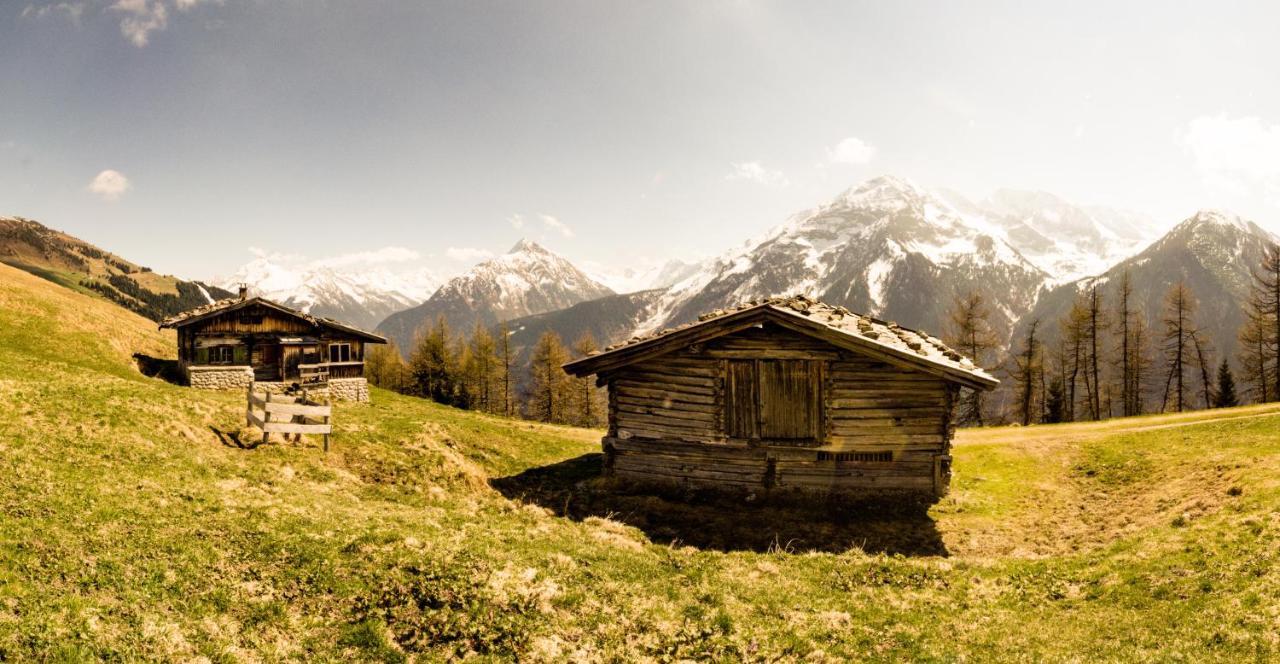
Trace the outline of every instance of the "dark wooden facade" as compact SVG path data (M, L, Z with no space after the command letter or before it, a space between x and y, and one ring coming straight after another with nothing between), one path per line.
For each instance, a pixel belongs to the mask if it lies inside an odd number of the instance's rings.
M190 311L163 322L160 326L176 328L178 338L178 358L183 367L251 366L255 381L297 383L323 382L328 379L359 378L363 376L365 346L371 343L387 343L383 337L356 329L331 320L311 316L261 298L247 298L220 302Z
M880 335L868 325L860 328L855 320L873 320L840 313L840 328L813 312L817 319L774 302L747 308L565 365L573 375L595 374L609 389L609 431L603 442L607 467L616 476L634 481L744 490L796 490L811 493L867 494L890 490L943 494L950 481L951 407L961 386L987 390L995 380L946 356L960 357L933 338L875 321L895 343L875 339ZM934 344L927 350L910 348L918 342Z

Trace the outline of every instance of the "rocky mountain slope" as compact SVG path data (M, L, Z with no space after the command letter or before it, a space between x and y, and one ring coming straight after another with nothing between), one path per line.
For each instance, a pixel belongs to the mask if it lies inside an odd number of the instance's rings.
M613 291L593 279L567 260L528 240L520 240L508 253L482 263L446 283L421 305L391 315L378 326L377 330L395 341L407 355L418 330L443 316L449 327L456 331L468 331L478 323L487 326L521 317L564 309L579 303L611 295Z
M888 176L873 179L850 189L823 206L797 214L762 238L708 263L698 273L673 286L658 305L657 313L639 331L689 322L702 313L743 301L796 292L905 325L940 333L946 310L957 294L979 287L991 296L997 330L1007 334L1020 316L1032 307L1041 288L1052 277L1017 251L1002 226L980 215L966 212L905 180Z
M340 320L370 331L393 313L408 309L422 303L439 287L441 280L434 272L424 269L404 274L396 274L384 267L348 270L319 265L295 268L284 265L267 257L259 257L239 269L231 276L220 281L225 288L233 290L241 283L248 284L251 292L311 314Z
M1207 333L1217 351L1230 355L1235 352L1237 332L1244 321L1243 305L1248 295L1251 272L1260 264L1266 244L1280 241L1276 236L1254 223L1227 212L1203 209L1182 222L1141 252L1114 265L1101 274L1062 285L1046 293L1024 318L1020 328L1037 318L1054 324L1067 314L1076 295L1095 285L1101 286L1107 307L1113 304L1115 284L1125 271L1129 272L1134 291L1134 300L1153 325L1158 325L1164 297L1170 286L1183 279L1199 302L1198 323Z
M1025 257L1048 274L1052 282L1062 283L1101 273L1117 262L1137 252L1160 235L1160 229L1154 221L1139 214L1102 207L1078 206L1050 193L1001 189L982 201L974 203L953 192L939 192L940 196L968 216L984 218L1002 229L1006 240Z
M231 293L211 285L158 274L73 236L21 217L0 217L0 261L67 287L98 295L156 321L179 312L231 295Z

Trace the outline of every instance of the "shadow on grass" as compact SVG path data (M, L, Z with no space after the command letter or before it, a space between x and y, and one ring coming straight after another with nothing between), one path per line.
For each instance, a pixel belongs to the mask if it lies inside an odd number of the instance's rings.
M217 436L223 446L246 450L254 450L262 444L260 440L247 443L241 440L239 432L225 432L213 426L209 426L210 430Z
M140 372L145 376L157 378L176 385L186 385L186 379L177 360L158 358L141 353L134 353L132 357L135 361Z
M563 517L579 520L594 516L610 518L640 529L655 543L685 545L720 551L842 552L857 549L870 553L884 553L914 556L948 556L942 537L928 513L930 502L917 497L886 498L862 501L813 499L803 503L771 496L739 496L701 491L642 488L601 476L603 454L593 453L490 481L492 486L509 499L537 504Z

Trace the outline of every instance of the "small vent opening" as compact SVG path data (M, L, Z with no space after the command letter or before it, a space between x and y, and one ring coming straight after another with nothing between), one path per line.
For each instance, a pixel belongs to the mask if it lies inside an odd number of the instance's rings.
M817 452L817 461L823 461L850 462L848 461L861 462L893 462L893 452L889 451L883 452Z

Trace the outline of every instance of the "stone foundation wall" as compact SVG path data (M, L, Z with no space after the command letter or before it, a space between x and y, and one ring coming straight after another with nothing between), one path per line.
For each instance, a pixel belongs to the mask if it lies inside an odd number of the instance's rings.
M364 377L354 378L329 379L329 388L331 396L337 400L360 402L369 402L368 382Z
M191 386L199 389L222 390L238 389L243 391L253 380L253 372L250 366L190 366L186 369Z
M323 399L328 398L341 401L369 402L369 393L367 379L362 378L329 379L327 388L307 388L308 399ZM276 394L283 393L293 386L293 382L255 382L254 387L255 391Z

